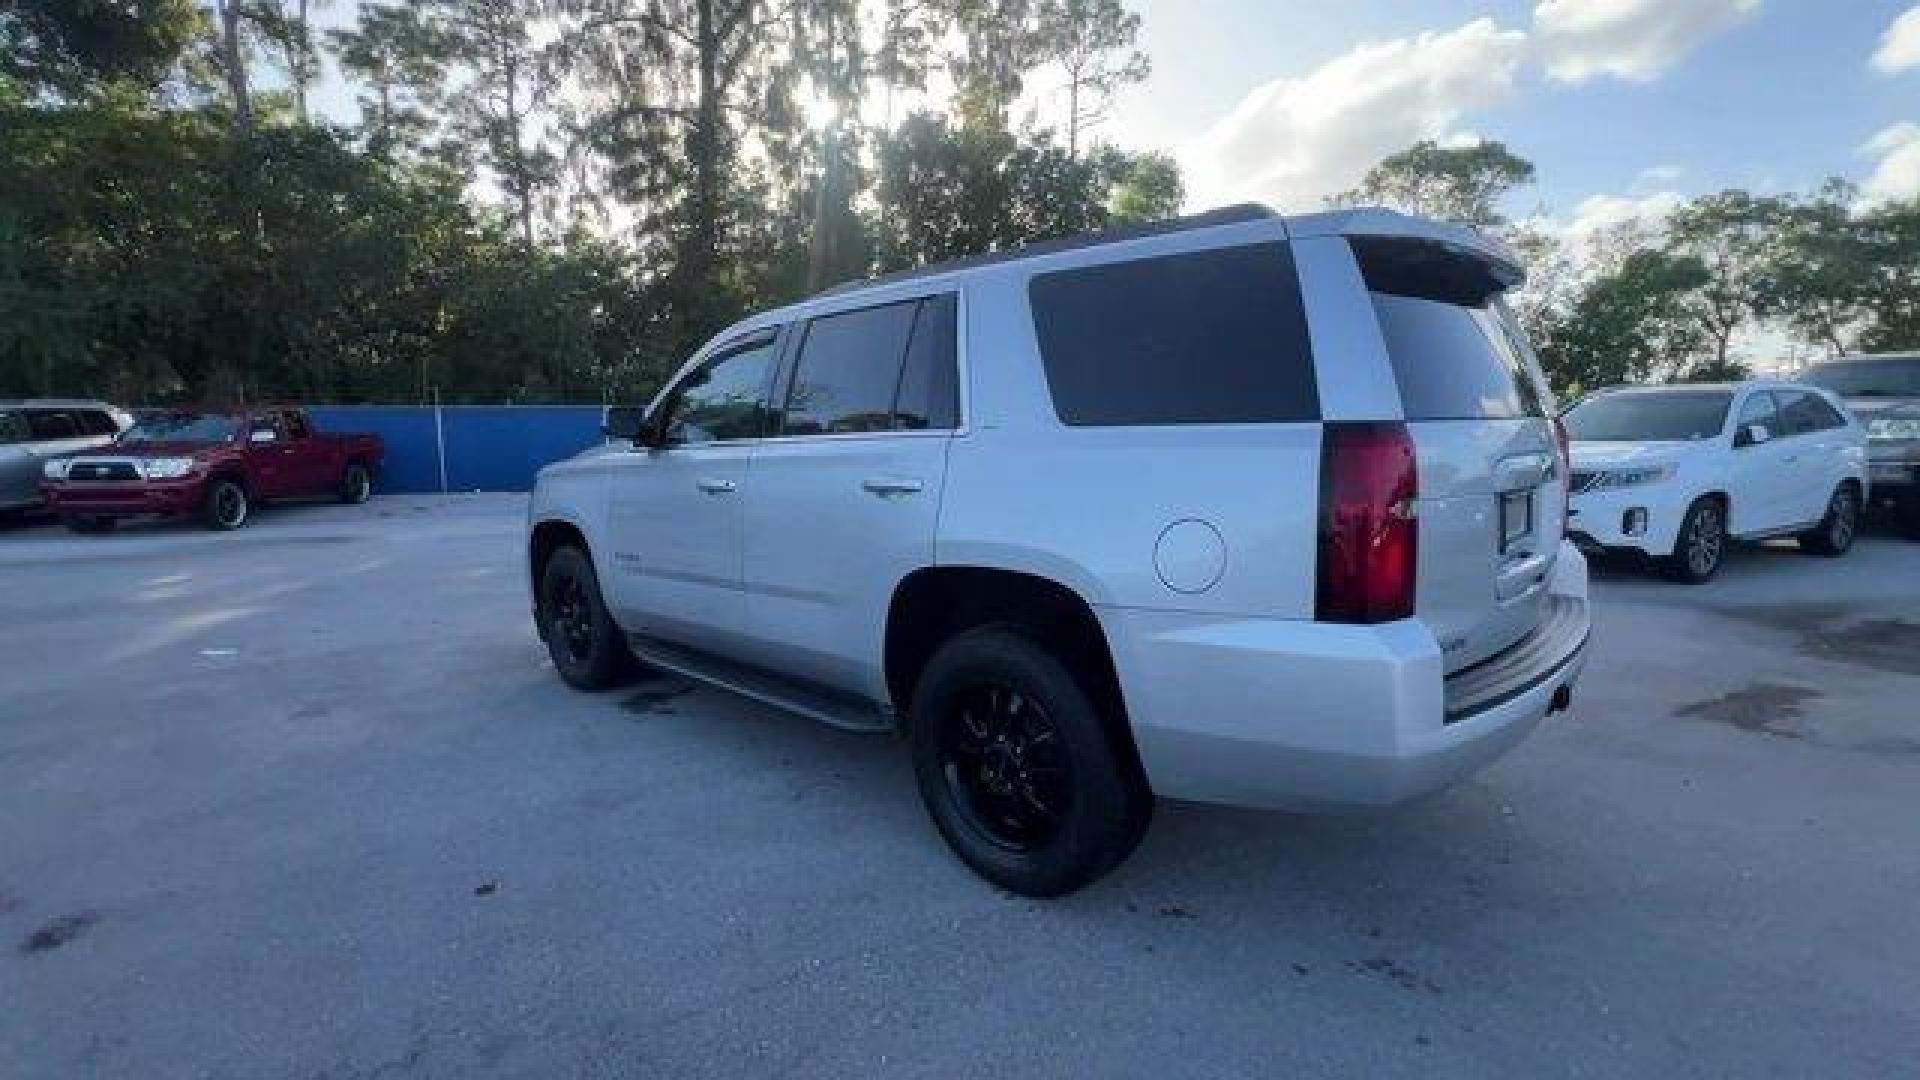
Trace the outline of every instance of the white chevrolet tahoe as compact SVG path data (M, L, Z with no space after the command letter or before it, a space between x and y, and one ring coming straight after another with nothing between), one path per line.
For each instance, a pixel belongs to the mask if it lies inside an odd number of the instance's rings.
M1501 297L1523 278L1507 250L1470 231L1372 209L1285 218L1247 206L1144 229L1052 243L847 287L740 322L696 353L653 401L632 447L548 466L531 496L528 551L536 624L563 679L584 690L607 688L637 659L839 726L901 732L932 820L963 861L992 882L1030 896L1066 893L1102 875L1136 847L1158 798L1305 810L1392 805L1440 788L1493 761L1570 698L1589 632L1585 561L1565 539L1565 451L1536 362Z
M1688 583L1702 583L1717 574L1731 541L1793 535L1808 553L1839 558L1852 547L1869 492L1867 433L1834 396L1808 385L1751 380L1741 384L1690 384L1609 389L1587 396L1562 417L1571 440L1571 537L1584 549L1631 550L1655 558L1670 577Z

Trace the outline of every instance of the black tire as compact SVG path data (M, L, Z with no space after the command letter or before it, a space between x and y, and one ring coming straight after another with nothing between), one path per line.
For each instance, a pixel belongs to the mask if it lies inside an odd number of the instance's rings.
M909 736L918 787L931 818L956 854L981 877L1012 892L1037 898L1073 892L1107 873L1135 849L1151 816L1152 798L1143 778L1123 755L1093 699L1069 670L1036 640L1008 627L986 627L958 635L935 652L914 691L909 719Z
M113 518L88 515L69 515L62 518L63 524L72 532L86 534L98 534L112 531L118 523Z
M1905 538L1912 542L1920 543L1920 495L1903 500L1897 507L1898 525Z
M567 545L552 553L542 573L539 611L542 633L556 670L569 685L582 691L599 692L617 685L632 667L633 661L624 634L607 611L590 558L579 547Z
M342 484L339 496L341 502L352 505L363 504L370 498L372 491L372 473L366 466L359 462L351 462L347 466L342 479Z
M1727 529L1726 504L1712 495L1698 499L1689 507L1676 540L1674 551L1662 561L1663 571L1674 580L1690 584L1704 583L1716 575L1724 561L1730 539Z
M1802 550L1821 557L1834 558L1844 556L1853 546L1858 533L1862 511L1862 502L1858 488L1849 480L1837 486L1828 503L1827 511L1818 526L1797 538Z
M239 480L229 477L220 477L210 481L202 503L201 516L208 528L217 531L232 531L244 527L251 518L252 504L246 488Z

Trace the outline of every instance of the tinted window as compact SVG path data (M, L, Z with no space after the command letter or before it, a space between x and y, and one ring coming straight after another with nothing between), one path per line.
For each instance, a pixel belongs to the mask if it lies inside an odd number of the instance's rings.
M1592 396L1570 409L1563 418L1571 438L1576 441L1690 441L1715 438L1722 433L1733 395L1727 391L1672 391L1638 392L1631 391Z
M31 430L23 414L11 411L0 411L0 445L26 441L31 437Z
M919 304L910 302L837 314L813 320L807 328L787 400L782 434L801 435L892 430L895 396L901 380L903 362Z
M667 441L690 444L758 437L763 431L767 379L774 356L775 337L769 334L752 346L726 353L700 367L678 386L668 406Z
M30 410L27 415L32 437L37 440L59 440L77 438L82 433L72 414L62 411Z
M86 410L79 414L86 432L92 435L115 435L119 429L109 414L100 410Z
M922 301L917 316L894 409L896 427L904 429L951 429L958 424L957 329L957 298L953 293Z
M1030 284L1030 297L1044 366L1057 416L1068 425L1136 425L1313 421L1319 418L1317 386L1293 261L1285 244L1260 244L1116 263L1039 275Z
M1844 426L1844 420L1823 400L1814 394L1797 390L1775 391L1780 400L1780 410L1784 426L1789 434L1800 434Z
M295 439L303 439L311 436L311 430L303 414L294 411L290 411L284 414L284 428L288 437Z
M1776 404L1771 393L1760 391L1750 395L1742 406L1735 431L1742 431L1753 425L1764 425L1771 436L1776 437L1784 433Z
M1818 365L1802 376L1803 381L1846 397L1920 397L1920 356L1902 356L1875 359L1844 361Z
M1516 332L1504 323L1504 311L1490 306L1466 306L1425 298L1374 292L1373 305L1391 361L1405 417L1410 420L1510 418L1544 413L1513 336Z

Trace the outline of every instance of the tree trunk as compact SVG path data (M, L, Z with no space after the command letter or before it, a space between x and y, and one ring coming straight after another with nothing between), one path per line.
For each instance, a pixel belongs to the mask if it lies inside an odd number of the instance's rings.
M719 69L721 44L716 35L713 0L696 0L698 69L696 114L689 135L688 157L694 170L689 219L679 269L681 298L698 331L705 331L702 293L710 287L718 236L720 165L719 127L721 112Z
M235 132L244 138L250 137L253 129L253 113L240 36L238 0L216 0L222 29L222 46L226 79L233 102Z

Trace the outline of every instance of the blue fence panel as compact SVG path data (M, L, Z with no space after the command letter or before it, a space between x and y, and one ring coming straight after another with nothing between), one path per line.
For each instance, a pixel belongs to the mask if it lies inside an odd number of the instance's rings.
M497 491L530 490L537 469L553 461L566 458L602 441L601 424L602 411L597 407L465 407L445 409L445 438L449 488L456 491L477 490Z
M447 487L451 490L528 491L540 466L568 457L601 441L601 410L596 407L456 407L442 409ZM314 408L310 414L322 431L377 433L385 440L386 460L376 489L389 492L432 492L442 488L433 408L364 406Z

